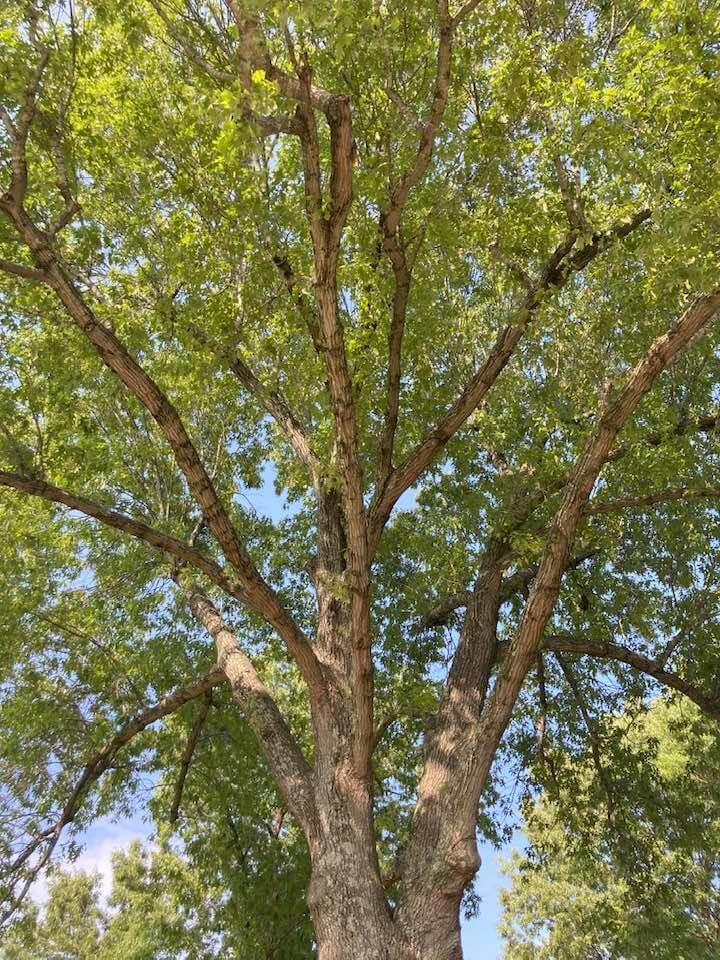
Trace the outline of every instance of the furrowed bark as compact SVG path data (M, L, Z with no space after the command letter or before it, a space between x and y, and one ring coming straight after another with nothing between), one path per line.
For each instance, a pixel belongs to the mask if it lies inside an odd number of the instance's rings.
M478 804L503 732L507 726L527 671L541 648L543 634L559 593L562 576L570 559L573 538L592 489L619 432L665 366L706 328L720 309L720 288L707 295L697 297L670 331L658 337L631 372L614 402L603 412L578 459L548 533L546 547L519 626L509 644L490 695L474 725L466 724L461 738L456 734L455 717L472 716L473 697L462 696L463 688L457 678L448 685L445 701L450 703L452 718L445 729L438 729L430 745L414 814L398 915L420 954L424 950L438 960L456 960L461 957L457 915L463 891L478 867L475 835ZM456 691L460 695L458 704L452 703Z
M410 940L420 956L443 960L461 957L459 906L465 888L475 875L480 864L475 836L475 818L469 820L465 813L467 782L476 761L475 733L483 710L497 642L496 631L501 598L502 565L507 549L501 541L493 541L488 548L471 596L434 730L427 743L423 773L418 788L418 800L413 814L411 842L407 854L398 911L398 922L410 931ZM428 889L433 890L432 903L426 902Z

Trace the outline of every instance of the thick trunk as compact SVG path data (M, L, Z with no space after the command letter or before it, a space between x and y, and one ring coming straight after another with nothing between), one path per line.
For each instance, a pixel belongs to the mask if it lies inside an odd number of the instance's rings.
M318 945L317 960L419 960L408 948L399 929L393 921L383 897L378 895L373 883L358 867L357 859L350 850L338 851L327 858L321 869L313 870L309 900Z
M383 897L371 879L366 876L356 854L351 849L339 850L328 856L322 868L313 871L309 900L318 945L317 960L462 960L459 915L459 898L452 893L439 893L430 901L425 901L422 916L413 917L412 932L405 929L392 917Z

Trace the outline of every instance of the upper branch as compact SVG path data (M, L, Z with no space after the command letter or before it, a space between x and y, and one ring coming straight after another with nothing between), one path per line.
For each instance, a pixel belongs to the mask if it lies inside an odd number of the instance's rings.
M143 405L155 420L169 444L192 493L223 552L236 571L252 607L272 625L287 644L312 692L322 690L323 682L318 662L307 639L252 563L209 476L176 408L154 381L133 357L111 329L99 321L81 293L70 278L47 238L34 224L20 205L3 203L3 209L30 251L46 282L54 291L71 319L93 346L102 360Z
M173 794L173 799L168 819L171 824L175 823L179 816L179 811L185 784L196 747L203 727L208 716L212 701L212 690L207 690L197 717L191 729L182 757L178 777Z
M26 155L26 148L28 136L37 111L37 99L43 75L49 61L49 50L45 47L40 54L40 58L24 93L20 111L17 119L14 123L5 108L0 108L0 116L11 143L11 181L7 194L3 199L18 204L22 204L27 190L28 174Z
M508 716L528 667L537 654L545 627L556 602L562 576L567 566L574 535L592 489L618 434L662 370L713 320L720 308L720 288L707 295L698 296L685 311L671 330L655 339L643 357L632 370L617 397L600 417L577 462L565 489L562 501L550 525L546 547L517 632L511 642L509 652L493 694L492 709L497 718Z
M384 236L393 236L398 228L403 210L413 187L419 183L424 176L430 163L440 125L445 112L449 96L451 71L452 45L456 23L449 15L447 0L438 0L439 37L434 95L427 119L423 127L416 156L391 193L389 206L382 216L381 225Z
M528 293L512 321L502 329L485 360L468 382L457 401L440 419L404 462L391 472L384 486L377 491L370 511L370 538L372 555L393 507L401 495L414 484L421 474L481 403L507 364L541 303L546 290L563 287L572 275L583 269L614 242L628 235L650 217L651 211L643 208L628 220L616 224L608 230L594 234L591 242L570 256L575 240L574 232L556 248L540 278Z
M610 501L590 502L583 511L587 515L594 515L612 512L625 509L640 509L674 501L682 500L720 497L720 487L702 486L696 488L681 486L668 488L642 496L618 498Z
M292 446L300 460L308 469L314 482L318 482L319 470L321 463L311 446L307 431L286 401L279 393L266 388L253 371L238 355L215 345L199 326L193 324L189 327L195 337L223 359L231 371L249 392L258 399L264 408L276 422Z
M450 17L447 0L438 0L439 33L434 96L426 121L420 125L420 140L414 160L391 191L389 203L379 219L383 247L392 264L394 279L393 309L388 339L387 398L384 422L379 446L378 469L378 488L382 488L391 473L394 444L399 414L402 348L411 282L411 270L399 229L403 212L412 189L422 181L429 167L442 120L446 110L450 91L453 38L457 27L474 5L469 5L454 18Z

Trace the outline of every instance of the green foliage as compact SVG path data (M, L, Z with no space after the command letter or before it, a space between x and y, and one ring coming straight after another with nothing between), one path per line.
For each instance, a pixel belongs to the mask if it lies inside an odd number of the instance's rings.
M535 277L569 229L554 167L557 155L579 170L589 229L603 230L649 204L653 221L609 249L564 287L544 294L530 332L482 406L394 513L374 567L373 608L376 714L389 721L375 759L378 854L388 874L406 835L428 727L457 638L456 623L421 631L417 622L439 599L471 585L481 550L495 531L508 529L527 493L548 494L533 516L512 533L507 574L538 561L561 485L592 427L601 383L612 389L693 292L716 286L720 261L720 118L717 4L704 0L481 3L458 33L450 96L430 167L410 197L401 227L413 256L395 462L401 463L455 398L525 294L513 262ZM165 20L144 0L41 3L52 52L29 145L28 213L45 227L61 212L49 131L60 124L70 183L82 210L56 237L60 255L102 322L113 329L175 404L254 562L299 623L312 634L317 616L308 570L318 533L308 478L282 433L194 331L248 361L263 385L284 397L312 435L326 485L339 485L323 362L307 330L314 283L299 143L291 136L264 137L244 113L295 113L262 69L252 73L250 88L212 75L238 69L238 32L220 3L161 4ZM134 713L210 667L216 655L176 592L170 559L80 515L2 490L0 560L0 857L4 862L61 810L85 761ZM62 878L78 949L96 932L109 956L146 958L146 934L201 951L206 930L193 919L207 896L214 930L227 937L227 956L265 957L269 932L286 931L282 957L307 956L311 937L306 917L307 855L297 827L287 816L277 837L269 828L281 803L247 724L226 693L217 690L186 783L177 830L191 865L133 852L116 869L118 916L84 925L79 899L97 896L90 880ZM433 95L437 40L435 0L258 1L244 5L260 17L273 61L293 73L286 32L312 65L314 83L350 96L355 143L354 194L339 265L341 315L354 383L361 461L368 488L376 474L393 284L377 223L391 187L412 162ZM2 272L0 286L0 469L44 477L185 540L199 521L196 505L152 417L118 384L43 285ZM653 657L680 630L671 666L696 685L713 691L720 666L716 618L718 515L711 499L586 518L575 546L597 555L566 578L551 629L622 638ZM717 433L674 429L717 407L720 366L716 329L658 383L622 436L629 452L603 472L598 498L637 496L669 485L718 483ZM162 833L197 703L133 739L68 830L70 857L94 817L144 806L148 781L155 787L149 813ZM309 756L312 740L304 691L286 651L264 623L215 592ZM521 769L529 791L550 780L536 760L537 691L534 676L526 689L478 823L498 843L506 826L503 783ZM14 116L36 61L24 3L8 0L0 10L0 101ZM577 704L565 693L553 698L552 758L591 806L603 793L584 765L586 734ZM595 710L613 715L630 700L646 726L641 704L658 692L625 666L585 664L578 670ZM612 918L633 884L614 868L587 896ZM2 217L0 257L29 266L27 253ZM634 771L646 764L677 787L670 762L637 749ZM522 611L518 595L503 606L498 639L510 637ZM27 936L58 937L50 908L38 928L29 914ZM274 486L285 507L266 516L262 486ZM10 180L6 133L0 132L0 185ZM658 890L659 860L677 853L672 836L649 871ZM319 123L322 169L329 170L330 137ZM216 543L201 529L195 545L220 560ZM616 790L633 796L634 777L621 775ZM346 601L350 587L338 578L332 595ZM556 816L548 800L536 816Z
M578 757L572 785L563 784L559 791L530 805L525 815L526 853L515 853L506 866L513 886L503 893L504 913L502 931L507 941L506 960L586 960L618 957L627 960L645 960L649 955L662 960L713 960L720 946L718 927L720 864L720 805L717 798L720 779L720 751L716 731L687 705L669 706L658 700L649 712L639 714L633 708L618 716L612 727L622 754L611 767L612 789L620 798L609 816L604 815L593 784L598 775L590 755Z

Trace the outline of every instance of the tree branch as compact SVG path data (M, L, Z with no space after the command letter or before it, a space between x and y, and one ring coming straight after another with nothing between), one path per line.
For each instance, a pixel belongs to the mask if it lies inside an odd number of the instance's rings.
M370 540L372 556L393 507L401 495L414 484L426 468L477 408L506 366L541 303L546 290L563 288L573 274L581 270L610 245L634 231L650 217L651 211L643 208L628 220L616 224L608 230L594 234L591 242L569 257L576 239L574 232L556 248L533 291L528 293L512 321L503 328L483 363L470 380L458 399L403 463L390 474L383 488L378 490L370 510Z
M1 902L7 905L0 915L0 924L6 923L25 898L31 886L50 859L60 839L63 829L74 820L90 788L111 765L120 749L150 725L160 719L177 711L186 703L203 695L214 687L227 681L227 677L220 668L215 667L209 673L188 685L178 689L131 719L87 761L69 797L55 822L36 836L11 863L2 875L9 877L16 873L15 878L10 880L7 893ZM35 863L29 868L25 869L31 857L38 850L42 850ZM19 883L20 892L14 893Z
M569 687L577 704L590 741L591 751L595 768L599 779L602 785L606 796L608 821L611 827L613 824L614 807L613 792L607 774L603 766L600 745L600 738L594 721L591 716L581 688L571 668L562 656L560 652L556 650L554 654Z
M45 281L54 291L71 319L93 346L102 360L145 407L159 426L174 453L175 459L214 536L228 560L236 570L247 596L247 603L278 632L295 659L314 699L323 696L324 683L319 663L308 640L252 563L209 476L177 410L155 382L131 355L112 330L100 322L65 270L44 234L35 226L21 206L10 204L5 211L44 274Z
M234 634L210 599L196 585L187 585L184 590L189 607L194 617L208 632L215 642L218 656L218 665L229 681L235 702L241 708L263 751L280 790L294 816L309 837L313 836L316 826L316 814L311 769L271 694L258 675L250 659L240 647Z
M635 410L660 373L715 317L720 307L720 287L709 294L696 297L671 330L655 339L643 357L630 372L615 401L603 412L577 461L566 487L562 501L550 525L545 550L518 629L510 644L509 651L496 682L483 725L483 732L493 752L508 721L527 670L540 649L542 635L556 601L576 530L591 491L619 432ZM487 764L493 755L488 752Z
M41 50L39 61L25 90L18 119L14 123L3 108L2 119L11 143L11 181L7 195L0 200L0 205L13 204L22 204L27 190L28 176L26 157L26 146L29 132L37 111L37 99L43 75L49 61L49 50L45 48Z
M679 500L710 498L720 497L720 488L708 486L694 488L681 486L668 488L643 496L619 498L610 501L590 502L583 511L585 515L598 515L625 509L640 509Z
M457 610L466 607L472 596L472 591L464 590L447 596L423 615L419 622L419 629L423 630L433 627L444 625L451 614ZM500 599L501 605L510 601L512 597L521 592L527 590L537 574L539 566L536 564L517 571L502 580L500 591ZM574 569L598 555L599 550L587 550L580 553L570 561L567 569Z
M185 783L196 747L203 727L212 704L212 691L208 690L205 695L196 719L192 727L182 756L180 768L174 791L169 817L169 823L173 825L177 821Z
M542 649L548 651L578 655L585 655L600 659L622 662L651 677L660 683L685 695L710 716L720 719L720 697L708 695L675 673L666 670L662 664L656 660L638 653L624 646L608 641L577 638L571 635L550 635L543 640Z
M713 320L720 308L720 287L709 294L696 297L670 331L656 338L629 374L615 401L602 412L574 467L560 505L550 525L546 546L517 630L507 646L492 689L485 703L486 671L482 668L475 683L455 657L450 671L458 680L446 690L441 721L435 734L418 790L418 800L413 819L400 911L414 917L439 880L425 877L429 844L446 872L441 882L461 891L478 866L475 833L478 803L500 741L509 722L528 669L541 649L544 631L558 597L562 576L568 564L574 536L592 487L608 457L617 436L661 371ZM468 695L452 697L455 690ZM457 651L468 648L462 641ZM474 708L478 703L482 709L479 715Z
M246 363L236 354L213 343L204 331L195 324L190 324L189 328L198 341L209 348L213 353L223 359L231 371L249 392L258 399L264 408L276 422L292 446L301 461L308 469L313 480L317 483L321 461L312 449L306 430L284 399L276 392L266 388Z
M89 499L37 479L0 471L0 485L5 486L48 501L58 503L97 520L146 543L152 547L191 565L203 573L218 587L252 609L252 604L245 589L230 578L221 566L192 546L116 511L105 507Z
M0 259L0 270L29 280L44 281L44 276L43 272L35 268L12 262L4 259Z

